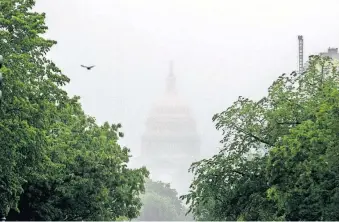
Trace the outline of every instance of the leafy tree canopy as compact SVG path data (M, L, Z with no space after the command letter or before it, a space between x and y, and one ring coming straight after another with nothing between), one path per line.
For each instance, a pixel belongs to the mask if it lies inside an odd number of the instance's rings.
M338 216L334 212L338 212L338 187L336 183L338 179L338 137L339 75L336 62L319 56L311 56L306 72L300 74L282 75L269 88L267 96L257 101L241 97L225 111L212 117L218 129L222 130L224 136L222 142L225 148L218 154L209 159L205 159L192 165L191 169L196 174L189 193L183 197L190 205L190 209L197 220L338 220Z
M178 221L191 220L191 217L185 215L186 211L187 211L185 207L182 203L179 198L176 190L171 188L169 184L164 183L160 181L155 182L151 180L147 180L145 185L146 191L142 198L143 207L142 207L140 216L137 220L144 221Z
M44 13L32 12L35 0L0 0L0 52L5 58L3 96L0 106L0 214L7 216L9 220L114 220L119 217L136 218L142 205L139 195L144 189L144 179L148 174L147 170L143 168L133 170L126 167L129 160L129 150L118 145L117 141L122 134L119 130L121 124L113 125L106 123L101 126L97 125L92 117L85 115L79 102L79 97L70 98L67 93L61 88L70 81L52 61L46 58L46 54L56 42L41 37L47 30Z

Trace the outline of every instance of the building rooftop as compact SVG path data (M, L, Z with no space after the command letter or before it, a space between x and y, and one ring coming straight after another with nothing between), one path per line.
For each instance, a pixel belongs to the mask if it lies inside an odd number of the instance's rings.
M338 48L335 48L329 47L327 52L323 52L318 55L325 56L327 56L332 58L333 59L339 59L339 57Z

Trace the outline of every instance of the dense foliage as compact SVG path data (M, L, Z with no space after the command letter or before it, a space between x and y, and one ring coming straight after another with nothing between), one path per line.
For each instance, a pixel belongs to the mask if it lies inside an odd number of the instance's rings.
M225 111L214 116L217 128L222 130L224 149L218 154L209 159L205 159L192 165L195 177L188 195L182 196L190 205L196 220L338 220L339 200L339 188L338 184L339 174L339 122L339 73L334 60L317 56L311 56L306 72L300 74L282 75L269 88L267 96L257 101L252 100L241 97L230 107Z
M147 180L145 186L146 191L144 195L142 195L142 200L143 206L141 209L140 217L136 220L145 221L183 221L192 219L189 214L187 217L185 214L187 210L179 198L176 190L171 188L169 184L164 183L160 181L155 182L151 180Z
M123 135L119 130L121 124L113 125L106 123L101 126L97 125L94 119L85 115L80 105L78 97L70 98L62 87L70 81L68 77L61 72L52 61L46 58L46 54L56 42L41 37L47 30L44 13L32 12L35 0L0 0L0 52L5 58L5 66L2 70L4 77L3 96L0 105L0 214L7 216L9 220L113 220L117 218L134 218L138 216L142 204L139 195L144 189L144 179L148 174L147 170L143 168L133 170L126 167L129 160L129 150L118 145L118 138Z

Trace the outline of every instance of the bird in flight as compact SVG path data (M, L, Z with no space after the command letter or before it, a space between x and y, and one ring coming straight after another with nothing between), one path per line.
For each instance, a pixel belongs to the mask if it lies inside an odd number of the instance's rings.
M87 69L87 70L91 70L94 66L95 68L94 64L93 66L87 66L81 65L81 67L83 67Z

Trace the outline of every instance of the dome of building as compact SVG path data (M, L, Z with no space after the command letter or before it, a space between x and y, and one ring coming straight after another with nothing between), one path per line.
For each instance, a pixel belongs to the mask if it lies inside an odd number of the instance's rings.
M164 118L169 117L174 118L172 117L181 118L189 117L191 116L191 112L188 106L182 101L180 97L177 96L177 94L171 93L166 93L159 101L154 104L150 114L150 117L157 118Z
M165 94L154 104L150 114L150 117L158 118L162 118L168 116L172 118L176 117L179 118L190 117L191 113L190 109L177 93L176 84L176 79L171 68L170 74L167 78L166 89Z
M176 88L176 79L173 73L171 65L171 69L167 81L165 94L154 104L146 121L146 130L142 137L141 154L143 163L150 171L152 178L156 180L168 180L166 182L171 182L174 187L180 192L181 188L175 185L185 186L188 190L190 179L188 169L192 163L198 159L200 154L200 142L196 127L195 121L191 114L191 110L180 97ZM184 183L182 178L187 176L188 182ZM172 181L168 181L170 177Z

